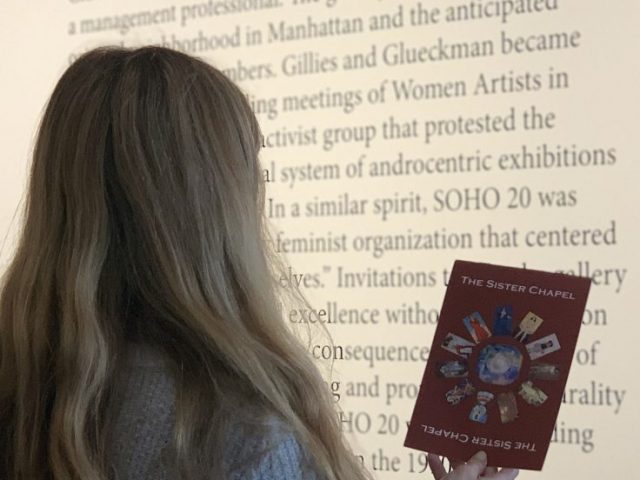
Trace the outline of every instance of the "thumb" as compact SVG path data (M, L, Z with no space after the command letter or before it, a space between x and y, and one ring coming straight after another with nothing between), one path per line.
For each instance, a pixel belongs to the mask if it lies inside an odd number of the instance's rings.
M465 466L466 473L468 473L475 478L479 476L483 472L487 465L487 456L484 451L480 451L473 455L469 460Z

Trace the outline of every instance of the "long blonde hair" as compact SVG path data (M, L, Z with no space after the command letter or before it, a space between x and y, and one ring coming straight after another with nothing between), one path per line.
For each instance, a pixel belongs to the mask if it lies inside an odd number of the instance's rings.
M333 399L316 362L283 317L288 307L309 304L298 288L282 289L278 280L287 270L287 261L276 252L264 211L265 187L258 157L262 139L259 125L243 92L219 70L200 58L158 46L135 48L104 46L86 52L67 68L57 83L38 127L20 235L13 258L3 276L0 300L0 477L21 480L106 480L105 410L127 339L152 344L166 354L178 383L174 441L181 479L223 478L221 454L229 418L259 418L259 413L277 415L289 425L317 468L329 480L358 480L370 478L342 435ZM259 421L248 425L258 433Z

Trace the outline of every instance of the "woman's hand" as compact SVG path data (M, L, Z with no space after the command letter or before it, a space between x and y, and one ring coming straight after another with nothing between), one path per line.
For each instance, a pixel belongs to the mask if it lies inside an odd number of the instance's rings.
M436 480L512 480L516 478L519 473L519 469L503 468L499 471L496 467L487 467L487 457L484 451L480 451L470 458L468 462L451 462L454 467L453 471L447 473L440 459L437 455L428 453L428 463L433 475Z

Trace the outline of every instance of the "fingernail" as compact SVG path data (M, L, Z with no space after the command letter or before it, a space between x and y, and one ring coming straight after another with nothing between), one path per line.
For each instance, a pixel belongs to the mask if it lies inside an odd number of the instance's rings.
M485 452L484 451L480 451L476 454L476 458L480 461L484 463L487 461L487 456Z

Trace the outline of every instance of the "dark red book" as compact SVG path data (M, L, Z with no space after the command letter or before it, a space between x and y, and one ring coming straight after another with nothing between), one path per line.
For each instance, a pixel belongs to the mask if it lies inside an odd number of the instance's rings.
M487 452L489 465L534 470L542 469L554 428L572 361L591 282L589 278L525 269L462 261L456 261L451 274L426 367L404 444L408 447L465 460L480 450Z

